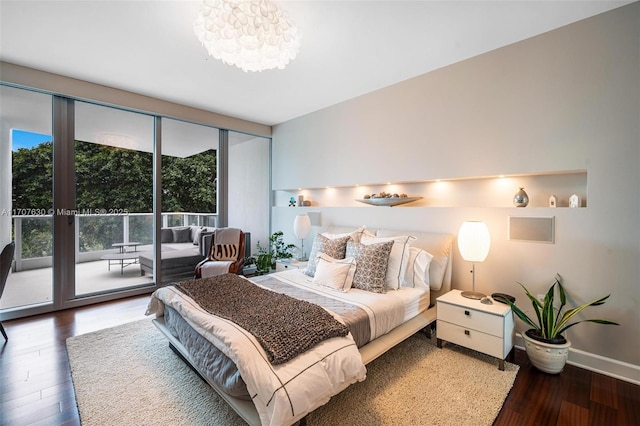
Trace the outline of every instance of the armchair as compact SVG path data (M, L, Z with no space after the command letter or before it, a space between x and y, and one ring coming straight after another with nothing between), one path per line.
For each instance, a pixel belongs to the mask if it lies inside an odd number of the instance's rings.
M212 239L207 257L196 265L195 272L195 278L209 277L226 273L240 274L244 265L245 249L245 233L238 229L234 228L217 228L211 237Z

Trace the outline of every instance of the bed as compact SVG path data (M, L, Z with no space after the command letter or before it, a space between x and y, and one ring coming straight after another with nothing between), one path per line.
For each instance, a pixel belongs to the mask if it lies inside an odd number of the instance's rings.
M450 289L452 236L447 234L347 227L333 227L318 235L311 251L312 256L323 252L317 262L317 270L292 270L251 278L250 288L275 297L289 297L320 305L341 325L348 328L346 335L332 336L293 356L273 363L271 348L265 347L259 334L252 335L232 321L223 313L214 315L194 301L199 287L216 288L225 294L240 284L244 287L246 278L237 277L225 288L221 282L183 282L158 289L152 297L146 314L155 314L154 323L169 340L171 348L195 369L249 425L272 424L293 424L353 383L366 379L366 365L413 334L425 328L430 333L436 318L433 300ZM320 279L339 262L339 270L346 270L342 265L356 258L364 265L364 259L358 251L381 250L390 246L383 291L362 285L363 275L356 276L361 287L343 291L333 283L327 284ZM329 256L331 244L338 244L346 235L350 246L342 262ZM277 355L289 349L276 348L272 351ZM349 268L349 274L353 274L357 268ZM261 308L260 312L268 312L270 308ZM211 297L217 300L220 294Z

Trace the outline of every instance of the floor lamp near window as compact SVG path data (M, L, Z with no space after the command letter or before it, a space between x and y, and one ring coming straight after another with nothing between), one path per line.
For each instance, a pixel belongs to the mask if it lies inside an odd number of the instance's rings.
M299 261L306 261L306 254L304 250L304 239L310 234L311 228L311 222L309 216L306 214L298 214L295 218L293 228L294 234L296 238L301 239L301 249Z
M487 227L485 223L480 221L467 221L462 224L458 234L458 248L463 259L472 263L472 291L463 291L461 296L472 299L481 299L487 296L485 294L475 291L475 263L484 261L488 254L490 247L490 235Z

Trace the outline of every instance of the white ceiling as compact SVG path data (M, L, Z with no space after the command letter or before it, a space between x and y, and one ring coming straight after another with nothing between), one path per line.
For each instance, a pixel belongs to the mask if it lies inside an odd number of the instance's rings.
M210 58L193 34L192 23L199 7L198 1L101 1L79 0L16 1L0 0L0 60L113 87L269 125L277 124L372 91L620 6L632 1L514 1L510 0L494 1L278 1L288 12L291 19L298 24L303 35L301 51L285 70L272 70L250 74Z

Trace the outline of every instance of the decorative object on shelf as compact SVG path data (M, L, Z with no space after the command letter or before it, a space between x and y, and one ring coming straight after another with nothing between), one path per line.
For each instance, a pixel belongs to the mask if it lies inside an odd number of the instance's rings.
M472 291L463 291L461 296L472 299L483 299L487 295L475 291L475 262L484 262L489 252L491 243L488 228L484 222L480 221L467 221L462 224L458 234L458 248L463 259L472 262Z
M304 248L304 239L307 238L310 233L311 229L311 222L310 217L306 214L298 214L295 218L293 226L293 230L294 234L297 238L301 240L301 249L300 256L298 260L302 261L306 261L306 254Z
M608 320L596 319L579 320L569 324L569 320L589 306L596 306L604 304L609 295L597 299L562 313L567 299L564 289L561 283L561 275L556 275L555 281L549 289L541 303L523 284L518 283L524 290L531 303L536 314L537 323L509 299L496 297L496 300L510 305L514 313L530 328L521 335L525 341L525 350L532 364L541 371L553 374L561 373L568 357L568 351L571 344L562 334L570 327L583 322L592 322L600 324L615 325L619 324ZM560 305L557 309L554 305L556 287L557 287L560 300Z
M555 195L551 195L549 198L549 207L554 208L558 207L557 206L557 198Z
M289 203L289 207L294 207L296 206L296 202L294 197L290 197Z
M514 197L513 202L516 207L525 207L527 206L529 202L529 198L523 187L520 187L518 192L516 193Z
M310 206L311 206L311 201L309 200L304 200L303 202L303 206L307 207Z
M226 0L204 0L193 25L194 33L206 49L209 55L229 65L234 65L244 71L261 71L275 68L282 69L295 58L300 48L301 38L296 25L288 17L285 11L270 0L252 0L248 1Z
M569 207L572 208L576 208L581 207L581 201L580 197L576 194L572 194L569 199Z
M370 199L389 198L408 198L407 194L399 194L395 193L393 194L382 191L382 192L378 193L370 194L372 195L367 194L362 198L366 199Z
M298 206L303 206L304 204L304 196L302 195L298 195Z
M405 194L389 194L384 192L378 193L380 194L365 195L363 199L357 199L356 201L371 205L378 206L388 206L390 207L398 205L410 203L418 200L424 197L409 197Z

